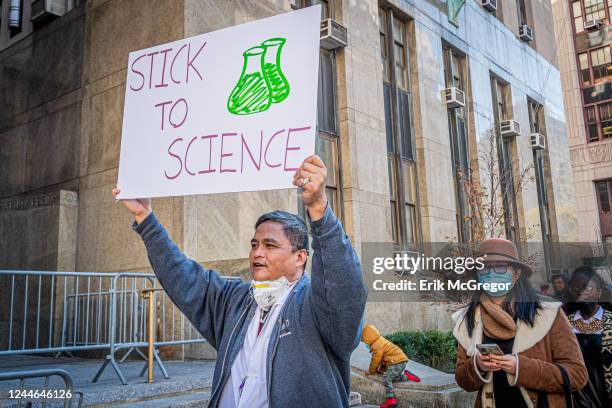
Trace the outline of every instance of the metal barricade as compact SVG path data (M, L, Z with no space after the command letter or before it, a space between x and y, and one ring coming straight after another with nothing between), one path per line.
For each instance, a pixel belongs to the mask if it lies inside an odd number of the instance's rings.
M109 321L109 352L92 381L96 383L106 367L110 364L122 383L128 384L118 364L124 361L131 352L135 351L146 360L145 356L137 347L147 347L145 326L148 314L144 298L139 298L139 293L146 289L156 288L157 282L154 274L128 273L117 273L112 276L110 299L111 309ZM165 377L169 378L164 366L159 356L156 345L154 352L156 360ZM118 363L116 355L119 350L128 350L122 360Z
M51 353L84 350L107 349L110 343L108 320L111 314L111 302L100 295L92 297L93 293L108 292L112 290L112 274L96 273L20 271L0 271L0 297L4 303L8 300L8 307L0 308L0 356L29 353Z
M66 353L89 350L109 350L105 360L92 381L96 382L109 363L123 384L127 384L119 366L134 351L147 361L146 356L138 348L147 348L148 342L146 326L149 313L141 293L145 290L160 287L155 275L150 273L108 273L17 271L0 270L0 304L7 302L6 307L0 307L0 356L37 353ZM158 353L158 347L206 342L204 338L192 326L164 292L160 291L155 296L155 312L160 314L157 325L154 357L166 379L167 373ZM117 352L124 352L122 358L117 362Z
M41 394L35 400L42 400L42 408L46 407L49 400L64 399L64 408L81 407L83 399L83 393L79 391L74 391L74 382L71 376L64 369L43 369L39 370L23 371L14 372L0 373L0 381L20 380L20 384L15 391L25 391L25 379L44 378L44 385L42 390L36 390ZM56 391L49 387L49 378L56 376L62 379L64 386ZM22 403L31 404L26 398L18 398L17 408L21 407ZM78 395L78 399L76 405L73 403ZM62 395L56 392L61 392Z

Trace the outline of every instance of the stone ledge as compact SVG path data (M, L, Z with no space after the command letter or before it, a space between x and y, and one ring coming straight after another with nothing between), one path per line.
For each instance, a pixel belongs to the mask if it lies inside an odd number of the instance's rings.
M394 384L399 408L412 407L467 408L473 407L475 394L467 392L458 387L454 379L454 375L442 372L414 361L409 361L406 368L421 378L421 382L400 382ZM361 394L362 402L366 404L374 404L382 402L386 397L381 375L365 376L365 372L369 366L371 355L363 343L360 344L351 356L352 375L351 382L353 390Z

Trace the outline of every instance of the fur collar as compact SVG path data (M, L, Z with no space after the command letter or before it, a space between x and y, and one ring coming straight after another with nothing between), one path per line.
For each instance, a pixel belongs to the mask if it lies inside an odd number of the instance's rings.
M552 326L558 313L561 303L557 302L540 302L541 308L537 313L533 327L521 321L517 322L517 330L513 347L513 353L520 353L532 347L540 341L548 332ZM469 356L473 356L476 352L476 345L482 343L483 333L483 326L480 312L480 308L476 309L475 318L475 326L471 338L468 334L467 327L467 323L464 318L467 309L467 305L453 314L452 317L455 324L453 332L454 336L465 350Z

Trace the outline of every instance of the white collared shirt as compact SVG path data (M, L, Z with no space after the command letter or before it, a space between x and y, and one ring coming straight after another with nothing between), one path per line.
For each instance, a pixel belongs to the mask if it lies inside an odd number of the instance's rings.
M269 405L267 391L267 353L269 341L276 321L287 298L295 285L293 283L290 288L268 312L259 335L257 334L262 310L259 305L249 325L243 345L231 367L230 376L221 394L219 408L267 408Z

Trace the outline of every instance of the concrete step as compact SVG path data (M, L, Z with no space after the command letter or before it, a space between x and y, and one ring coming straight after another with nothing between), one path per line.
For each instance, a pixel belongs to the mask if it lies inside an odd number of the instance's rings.
M403 382L395 383L395 391L399 408L472 408L474 404L475 393L469 393L458 387L454 379L454 375L442 372L410 360L406 368L421 378L421 382ZM369 376L363 375L368 371L371 354L362 342L358 347L353 353L351 360L352 371L351 388L361 394L361 402L365 404L380 404L386 397L381 375Z
M129 407L133 406L131 401L138 402L142 401L145 405L137 405L140 407L156 407L159 405L153 404L148 405L144 402L151 400L159 399L160 404L164 403L164 399L195 394L198 398L210 393L212 378L206 372L202 372L201 376L195 377L191 376L182 378L178 375L172 376L171 381L159 379L151 385L143 381L139 383L134 383L123 386L105 387L101 389L89 390L85 394L83 403L83 407L89 407L96 408L122 406ZM131 403L127 405L121 405L127 402ZM207 402L210 396L206 395ZM169 407L175 405L166 405Z

